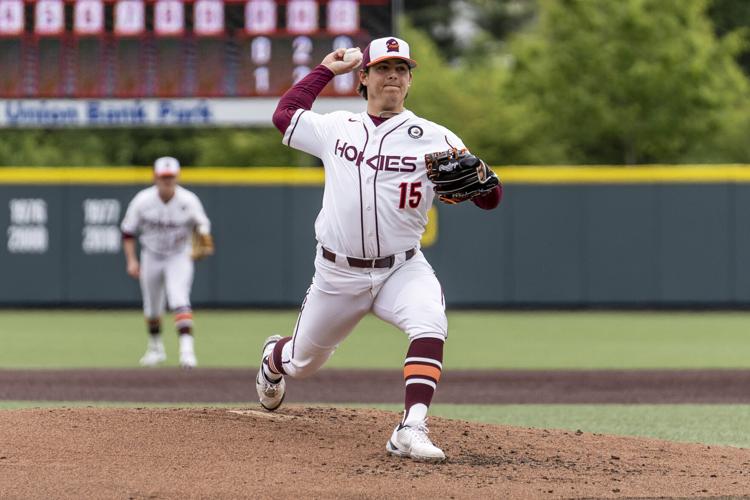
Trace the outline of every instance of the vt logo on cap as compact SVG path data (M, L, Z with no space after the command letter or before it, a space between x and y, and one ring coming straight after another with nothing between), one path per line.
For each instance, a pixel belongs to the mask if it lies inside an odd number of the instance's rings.
M410 52L408 43L396 37L386 37L373 40L367 46L363 52L363 57L362 66L366 68L382 60L394 58L403 60L412 68L416 67L416 62L410 58Z

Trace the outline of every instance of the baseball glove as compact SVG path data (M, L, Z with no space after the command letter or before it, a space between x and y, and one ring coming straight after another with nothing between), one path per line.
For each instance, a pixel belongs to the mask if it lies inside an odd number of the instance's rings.
M472 199L492 191L499 183L498 177L483 161L466 150L451 149L446 151L425 154L425 162L427 170L427 176L434 185L434 190L440 201L449 204L455 204Z
M212 236L209 234L202 234L194 230L192 237L192 251L191 256L193 260L200 260L208 256L213 255L214 251L214 244Z

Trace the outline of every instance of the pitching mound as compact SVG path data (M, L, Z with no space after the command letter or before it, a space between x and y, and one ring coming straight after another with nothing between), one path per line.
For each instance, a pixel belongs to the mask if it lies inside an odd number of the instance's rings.
M0 490L4 498L402 498L406 497L461 498L698 497L747 494L750 489L750 450L551 430L540 430L481 424L435 418L430 421L433 440L444 449L449 459L441 464L424 464L387 456L383 448L399 415L382 411L290 406L275 414L252 409L104 409L94 408L9 410L0 412Z

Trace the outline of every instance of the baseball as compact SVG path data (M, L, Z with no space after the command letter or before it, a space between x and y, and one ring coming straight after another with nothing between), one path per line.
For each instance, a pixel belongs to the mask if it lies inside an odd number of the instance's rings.
M346 49L343 59L344 62L361 61L363 56L361 50L355 47L356 48L350 48Z

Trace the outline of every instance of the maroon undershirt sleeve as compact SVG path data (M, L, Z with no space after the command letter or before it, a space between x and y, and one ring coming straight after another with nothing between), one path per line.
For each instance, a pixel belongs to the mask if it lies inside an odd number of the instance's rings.
M331 70L322 65L319 65L309 73L285 93L280 99L272 119L274 124L283 135L290 124L295 112L299 109L311 109L314 101L323 89L331 80L335 76Z

